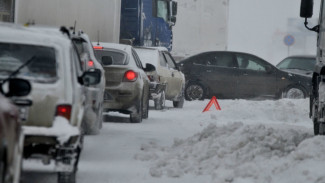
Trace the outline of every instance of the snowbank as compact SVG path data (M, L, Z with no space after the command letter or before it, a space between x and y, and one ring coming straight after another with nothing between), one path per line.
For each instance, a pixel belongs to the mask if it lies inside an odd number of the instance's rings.
M149 172L152 177L183 177L186 175L207 175L211 176L211 182L235 182L239 183L246 182L254 182L258 183L263 182L281 182L285 183L290 182L325 182L325 175L321 174L324 167L325 153L325 137L314 137L310 128L305 123L310 125L310 120L308 116L307 104L307 100L250 101L238 100L219 100L222 110L217 112L213 111L201 114L206 116L206 120L210 123L200 132L192 136L185 139L175 139L172 147L163 147L154 142L141 145L141 152L135 155L135 159L143 161L150 161L150 168Z

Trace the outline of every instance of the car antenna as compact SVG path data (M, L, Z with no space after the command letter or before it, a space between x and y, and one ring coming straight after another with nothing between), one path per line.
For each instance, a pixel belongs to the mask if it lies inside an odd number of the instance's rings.
M98 40L97 45L99 46L100 45L99 42L99 29L98 32Z
M75 19L73 30L73 34L75 34L76 25L76 21Z

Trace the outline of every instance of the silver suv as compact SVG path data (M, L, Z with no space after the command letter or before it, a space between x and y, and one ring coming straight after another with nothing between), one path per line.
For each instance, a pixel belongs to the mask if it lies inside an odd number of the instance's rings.
M184 75L178 68L173 58L165 47L153 47L149 48L139 47L135 49L139 56L143 64L144 65L148 63L152 64L156 67L155 71L151 72L146 72L151 82L151 86L150 89L151 93L151 97L154 101L155 109L160 110L158 109L163 109L165 104L165 100L169 100L173 101L173 106L178 108L182 108L184 103L184 95L185 79Z
M98 84L99 80L99 73L95 71L82 72L80 59L73 43L66 35L67 33L66 29L61 29L62 31L50 29L27 28L12 24L0 24L0 75L4 77L24 64L25 65L16 76L29 80L32 86L32 92L27 96L33 103L28 112L27 120L23 124L23 128L25 136L24 147L24 167L28 168L31 165L38 164L46 166L53 167L53 171L58 172L58 183L75 182L77 168L79 156L82 148L82 137L80 129L84 110L85 97L84 90L84 85Z

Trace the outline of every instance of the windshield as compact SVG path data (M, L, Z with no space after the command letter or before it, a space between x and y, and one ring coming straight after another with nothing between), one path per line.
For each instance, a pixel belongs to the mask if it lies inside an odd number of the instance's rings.
M97 60L105 66L106 65L127 65L128 63L127 64L126 54L118 51L108 50L95 50L95 53ZM111 64L105 64L105 60L107 60L111 61ZM104 59L104 63L103 61Z
M277 65L277 68L282 69L297 69L302 70L313 71L316 61L316 59L314 58L303 58L293 57L291 58L287 58L285 59Z
M20 76L27 77L31 79L38 80L45 80L49 82L56 80L57 73L56 68L55 50L49 47L29 45L18 44L6 43L0 43L0 75L6 76L10 74L16 70L27 61L33 57L32 62L22 69L20 71L17 75Z
M160 17L163 18L166 22L168 18L168 8L167 10L168 6L167 1L162 0L158 0L157 3L157 17Z

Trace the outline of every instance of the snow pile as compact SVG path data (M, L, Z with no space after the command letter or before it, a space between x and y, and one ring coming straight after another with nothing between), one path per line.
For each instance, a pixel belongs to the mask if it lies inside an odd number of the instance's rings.
M249 182L317 182L320 176L324 178L319 182L325 181L325 176L322 176L321 171L324 167L323 163L325 159L325 137L314 137L309 129L301 128L298 130L290 129L285 125L282 126L278 125L269 126L263 125L245 125L241 122L237 122L219 127L213 124L210 125L201 132L184 140L175 140L173 147L159 147L154 143L141 146L142 153L136 154L135 158L144 161L152 161L152 165L150 169L151 176L158 177L165 175L169 177L180 177L185 174L204 175L211 175L212 182L241 182L245 180ZM289 177L290 173L296 176Z
M73 127L75 126L70 125L69 121L65 118L60 116L56 116L53 123L53 126L48 128L46 127L45 127L23 126L23 131L25 135L29 135L48 136L56 136L60 144L64 144L67 140L68 141L71 136L75 136L80 134L78 127Z

